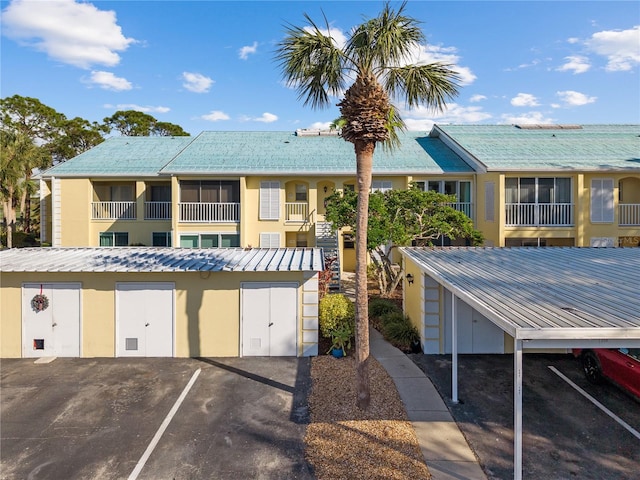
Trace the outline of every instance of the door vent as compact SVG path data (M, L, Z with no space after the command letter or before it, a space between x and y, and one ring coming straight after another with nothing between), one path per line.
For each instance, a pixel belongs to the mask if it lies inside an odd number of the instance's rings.
M250 348L253 350L259 350L261 347L261 338L251 338L250 341Z
M44 350L45 348L44 343L44 339L34 339L33 342L33 349L36 350Z
M138 349L138 338L126 338L125 341L125 350L130 351L137 351Z

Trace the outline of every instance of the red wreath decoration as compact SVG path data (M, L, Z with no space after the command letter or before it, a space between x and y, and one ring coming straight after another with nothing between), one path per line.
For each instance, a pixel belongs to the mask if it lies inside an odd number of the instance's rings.
M31 306L35 312L39 312L43 311L47 309L49 305L49 301L46 295L42 294L37 294L32 298L31 302Z

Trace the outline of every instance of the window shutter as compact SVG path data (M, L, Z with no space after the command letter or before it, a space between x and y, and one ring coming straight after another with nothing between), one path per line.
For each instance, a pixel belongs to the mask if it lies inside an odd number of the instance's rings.
M612 223L614 220L614 198L613 194L614 188L614 184L613 179L592 179L591 184L591 222L608 223Z
M485 221L490 222L495 222L495 211L494 207L495 197L495 182L485 182Z
M280 248L280 233L260 233L260 248Z
M279 220L280 216L280 201L279 197L280 191L280 183L276 181L269 182L268 180L260 183L260 211L259 215L261 220Z

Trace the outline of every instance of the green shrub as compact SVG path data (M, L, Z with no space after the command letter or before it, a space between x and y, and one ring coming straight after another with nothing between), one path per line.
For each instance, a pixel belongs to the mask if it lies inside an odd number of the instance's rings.
M401 312L401 311L397 304L392 301L388 299L380 298L373 298L369 303L368 311L369 317L374 318L380 318L387 314L392 313L397 313Z
M419 330L412 324L408 316L401 314L392 313L383 317L383 334L386 339L395 346L404 350L409 350L414 342L420 342Z
M319 303L319 325L322 336L327 338L332 336L332 332L340 328L345 324L352 325L355 320L355 308L353 303L343 294L328 294L321 299Z

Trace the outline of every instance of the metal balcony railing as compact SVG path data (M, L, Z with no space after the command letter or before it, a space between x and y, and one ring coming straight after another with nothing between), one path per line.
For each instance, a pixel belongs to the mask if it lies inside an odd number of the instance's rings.
M545 204L513 203L507 203L505 206L505 226L572 226L574 221L573 216L574 205L567 203Z
M640 226L640 204L619 204L619 226Z
M300 223L305 223L308 219L308 204L305 202L286 202L285 205L285 221L287 222Z
M171 211L171 202L145 202L145 220L169 220L172 218Z
M472 218L473 211L471 202L456 202L452 203L448 203L447 205L453 208L458 211L462 212L470 218Z
M136 220L136 201L99 201L97 202L92 202L92 219L97 220Z
M190 223L235 223L239 222L240 212L240 203L209 203L181 202L179 205L179 221Z

